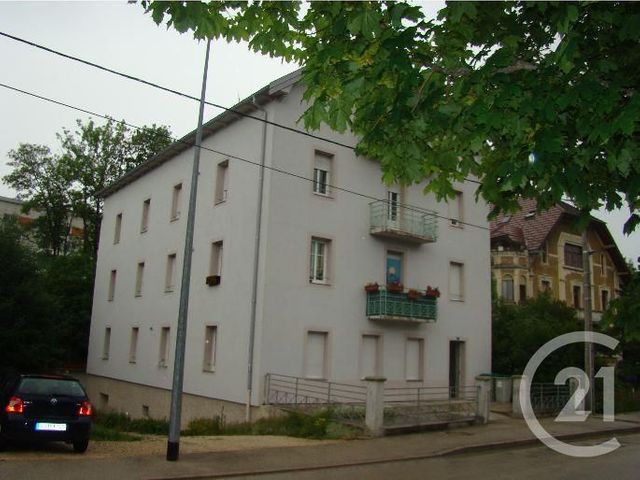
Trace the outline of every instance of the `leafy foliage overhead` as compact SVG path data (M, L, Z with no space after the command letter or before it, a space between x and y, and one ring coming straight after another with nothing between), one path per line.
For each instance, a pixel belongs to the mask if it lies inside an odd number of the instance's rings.
M168 16L168 24L181 32L192 31L196 38L222 38L232 41L247 40L253 50L299 63L304 67L305 98L309 103L304 118L305 127L316 130L322 122L341 132L349 128L359 137L358 153L380 160L386 181L418 182L429 179L427 188L440 198L452 194L455 182L474 175L482 181L478 193L499 210L517 208L517 196L537 198L540 209L547 208L568 195L584 213L602 206L611 209L627 204L633 212L624 228L628 233L640 222L640 124L640 97L637 93L640 76L640 5L633 2L450 2L439 13L437 19L427 19L420 8L407 2L182 2L142 1L158 25Z

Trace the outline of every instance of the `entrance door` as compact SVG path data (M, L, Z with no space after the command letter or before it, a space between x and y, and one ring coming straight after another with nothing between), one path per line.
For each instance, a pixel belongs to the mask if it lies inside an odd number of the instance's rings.
M463 349L464 345L464 341L450 341L449 368L449 389L451 398L459 398L461 393L462 381Z

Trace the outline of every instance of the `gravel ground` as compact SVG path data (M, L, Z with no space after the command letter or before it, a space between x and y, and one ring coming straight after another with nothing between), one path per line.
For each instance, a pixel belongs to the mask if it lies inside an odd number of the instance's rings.
M167 436L159 436L143 435L142 441L125 442L91 441L86 453L82 455L74 454L71 446L63 443L49 443L40 445L22 446L12 448L5 452L0 452L0 461L68 460L129 456L166 455ZM280 436L202 436L198 437L180 437L180 454L243 450L277 447L306 446L342 442L338 440L314 440Z

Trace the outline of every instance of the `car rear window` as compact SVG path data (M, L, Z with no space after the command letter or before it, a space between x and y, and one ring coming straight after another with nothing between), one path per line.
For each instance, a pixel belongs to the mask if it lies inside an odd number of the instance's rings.
M60 379L38 378L23 378L18 388L18 393L29 394L55 395L60 396L71 396L82 397L86 395L82 387L77 381Z

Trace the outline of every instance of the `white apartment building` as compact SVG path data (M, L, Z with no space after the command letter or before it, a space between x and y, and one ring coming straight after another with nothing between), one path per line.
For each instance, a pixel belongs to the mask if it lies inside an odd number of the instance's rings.
M460 184L458 196L446 204L422 193L423 185L400 188L384 186L378 162L354 154L355 137L323 128L315 138L227 111L205 124L197 198L184 382L183 420L224 413L228 420L242 420L248 401L254 410L264 403L265 376L269 373L360 384L365 376L384 376L388 384L438 386L473 384L474 377L491 369L490 256L487 206L474 200L474 184ZM194 131L106 189L96 277L88 362L88 390L98 408L113 408L137 416L168 417L188 201L195 135ZM296 129L304 107L298 72L271 83L233 109ZM408 289L440 288L440 298L409 300L405 295L385 292L385 284L397 279ZM378 293L365 293L364 285L375 281L381 286ZM339 188L343 188L383 200L377 203Z

